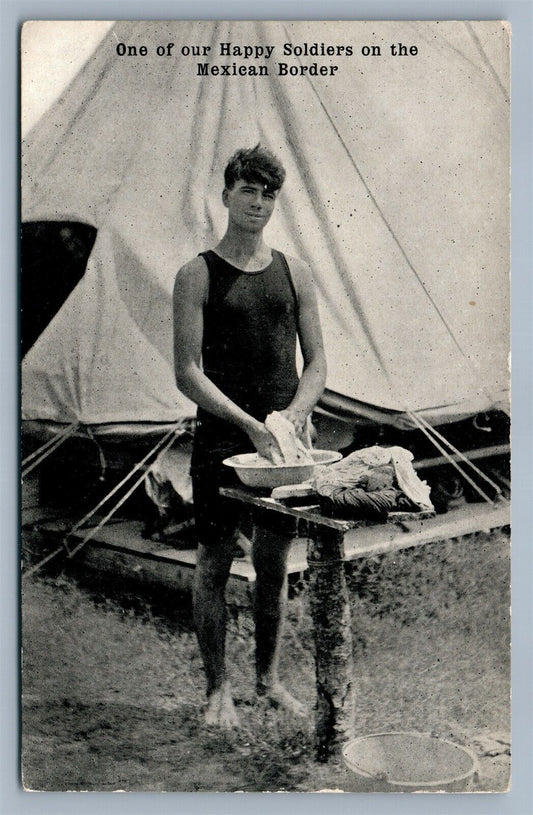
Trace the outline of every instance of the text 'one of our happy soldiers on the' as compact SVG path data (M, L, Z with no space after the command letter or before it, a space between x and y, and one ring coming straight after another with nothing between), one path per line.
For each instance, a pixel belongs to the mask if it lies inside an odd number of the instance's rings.
M193 58L209 58L205 61L196 63L196 76L269 76L271 72L281 76L334 76L341 66L330 61L326 62L315 61L303 63L300 58L314 57L320 59L331 57L345 59L357 55L382 57L382 46L377 44L357 46L350 44L307 43L295 44L286 41L279 48L282 56L292 58L292 62L273 61L277 45L239 44L228 42L220 42L217 49L205 44L185 44L178 46L174 43L156 46L155 53L159 56L173 56ZM383 48L384 53L393 56L417 56L418 46L395 43ZM119 43L116 47L116 51L119 56L146 56L149 52L147 45L135 46ZM216 62L211 59L233 57L235 62Z

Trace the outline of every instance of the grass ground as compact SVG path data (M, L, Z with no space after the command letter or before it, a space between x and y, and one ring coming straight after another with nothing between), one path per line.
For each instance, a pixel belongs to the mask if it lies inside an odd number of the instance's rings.
M316 764L313 743L314 670L311 627L306 586L299 586L290 601L281 666L282 675L290 690L309 706L309 718L303 725L283 713L253 704L253 624L248 610L230 609L227 646L228 658L242 728L227 735L203 726L204 681L186 597L176 597L169 603L103 587L81 585L65 575L36 575L23 583L22 609L24 662L23 683L22 763L25 787L33 790L228 791L358 789L353 776L338 760ZM507 788L510 768L509 566L509 537L503 531L449 541L352 564L347 571L355 633L356 733L361 734L391 730L431 731L473 749L479 762L474 789L501 791Z

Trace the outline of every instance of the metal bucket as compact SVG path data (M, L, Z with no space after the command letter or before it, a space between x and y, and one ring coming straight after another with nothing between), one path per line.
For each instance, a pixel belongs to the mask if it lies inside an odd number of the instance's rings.
M476 769L475 757L468 749L450 741L427 734L412 732L391 732L367 735L350 741L343 749L344 764L357 776L359 791L393 792L438 791L460 792L469 789Z

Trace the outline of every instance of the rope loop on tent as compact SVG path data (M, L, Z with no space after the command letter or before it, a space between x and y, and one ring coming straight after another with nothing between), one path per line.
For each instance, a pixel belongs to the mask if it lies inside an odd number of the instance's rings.
M92 440L97 447L100 465L100 473L99 480L104 482L107 469L107 464L104 453L101 446L96 438L93 433L90 427L87 427L86 429L88 437Z
M489 497L473 479L467 474L453 457L439 441L439 439L445 444L466 464L470 466L473 470L493 487L497 494L498 498L503 497L500 488L478 468L462 453L458 450L443 436L424 420L409 410L408 414L416 425L426 436L443 456L458 470L461 475L486 502L494 505L495 501Z
M492 431L490 427L485 427L479 424L478 421L478 414L474 417L473 421L473 425L476 429L476 430L487 433L491 433Z
M63 539L62 545L47 556L40 562L23 573L22 580L37 572L47 563L62 552L66 550L69 559L73 557L105 524L126 501L145 478L144 469L141 475L99 523L96 527L90 529L86 536L74 549L70 550L68 544L69 538L85 525L90 518L123 486L146 464L151 457L157 453L166 451L172 444L176 436L180 436L188 426L187 420L180 419L151 449L111 491L79 521L71 529Z
M35 451L24 459L21 464L22 468L21 477L24 478L31 472L50 455L58 449L61 445L65 441L79 429L79 423L73 423L65 428L57 435L50 439Z

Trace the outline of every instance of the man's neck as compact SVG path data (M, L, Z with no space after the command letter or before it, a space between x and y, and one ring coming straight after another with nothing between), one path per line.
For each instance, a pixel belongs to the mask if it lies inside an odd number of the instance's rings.
M234 229L229 229L214 249L214 251L233 265L245 271L257 271L268 265L272 258L272 251L265 243L261 233L252 233Z

